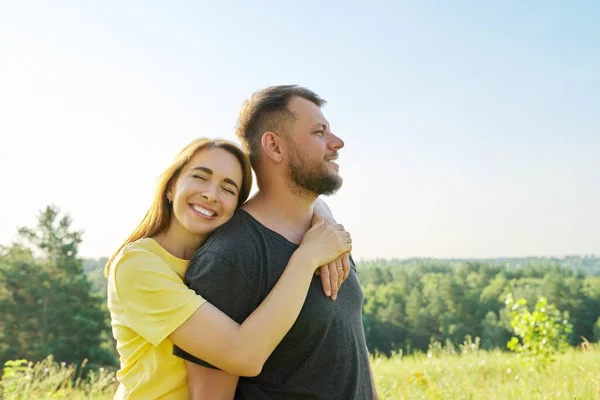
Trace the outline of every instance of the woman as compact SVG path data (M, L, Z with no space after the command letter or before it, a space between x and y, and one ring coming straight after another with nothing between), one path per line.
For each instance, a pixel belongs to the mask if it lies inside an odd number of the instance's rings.
M140 224L107 263L108 289L108 306L111 313L111 323L122 365L116 376L120 383L115 398L139 398L188 399L188 388L184 361L172 355L173 344L231 374L245 376L255 376L270 354L294 323L301 309L313 275L318 267L329 263L351 250L351 239L340 225L327 226L321 220L313 225L304 237L277 284L260 306L240 326L184 284L183 279L190 258L213 231L230 219L237 207L247 199L251 186L251 169L246 156L234 143L221 140L197 139L183 149L161 177L150 209ZM205 206L205 200L211 198L211 208Z

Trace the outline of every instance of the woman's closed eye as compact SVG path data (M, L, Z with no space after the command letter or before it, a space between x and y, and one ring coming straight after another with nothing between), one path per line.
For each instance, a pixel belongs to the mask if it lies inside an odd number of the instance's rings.
M234 195L236 194L235 191L227 187L222 187L223 190L228 193Z
M194 174L190 175L194 178L200 179L201 180L206 181L208 180L204 177L200 175Z

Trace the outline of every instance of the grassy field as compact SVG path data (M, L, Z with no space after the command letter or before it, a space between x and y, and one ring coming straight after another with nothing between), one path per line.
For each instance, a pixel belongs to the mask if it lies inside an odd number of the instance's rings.
M483 399L487 400L502 399L600 399L600 349L585 351L573 350L558 356L557 361L543 370L535 370L517 356L509 353L476 351L469 354L421 354L402 357L398 355L389 358L374 357L372 361L376 382L381 399ZM116 386L113 371L101 370L93 371L89 379L72 379L76 374L75 368L47 360L38 364L16 363L6 369L2 382L4 399L111 399Z
M557 361L541 371L533 369L515 354L481 351L466 355L446 354L435 356L419 355L407 357L377 358L373 360L374 374L381 399L483 399L487 400L504 399L579 399L600 399L600 351L571 351L557 357Z

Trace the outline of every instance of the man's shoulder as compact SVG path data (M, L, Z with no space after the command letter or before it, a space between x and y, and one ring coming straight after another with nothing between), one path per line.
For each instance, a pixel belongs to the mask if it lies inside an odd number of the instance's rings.
M239 241L255 235L255 227L253 227L252 220L248 213L240 209L237 209L229 221L228 221L211 234L209 238L199 251L212 249L212 248L239 242Z
M237 290L237 296L243 296L239 290L249 290L249 293L255 293L254 286L259 280L258 278L264 265L260 228L252 217L244 211L238 209L229 221L214 232L202 247L196 251L189 263L186 273L186 282L211 303L215 303L217 298L214 292L224 290L220 295L228 296ZM227 285L222 284L227 281Z
M241 259L246 259L256 252L256 244L260 237L255 223L246 211L237 209L231 219L213 233L202 247L199 248L193 256L192 261L199 258L214 257L221 258L235 264Z

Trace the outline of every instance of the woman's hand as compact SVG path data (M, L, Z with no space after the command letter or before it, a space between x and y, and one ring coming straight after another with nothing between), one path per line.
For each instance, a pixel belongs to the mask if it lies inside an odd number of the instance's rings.
M350 270L349 252L343 254L335 260L321 267L315 271L315 275L320 276L322 282L323 290L326 296L330 296L335 301L340 288L343 282L348 278ZM317 198L314 208L312 223L314 225L319 219L324 219L326 224L336 225L337 223L332 214L331 210L321 198Z
M343 282L348 278L350 269L349 253L345 253L328 264L321 267L315 271L316 275L321 277L323 289L326 296L330 296L335 301L340 288Z
M305 234L297 250L302 256L306 258L310 267L316 269L322 265L326 265L333 262L342 255L351 251L352 245L352 240L349 233L344 230L343 226L338 224L330 225L326 224L322 219L312 226Z

